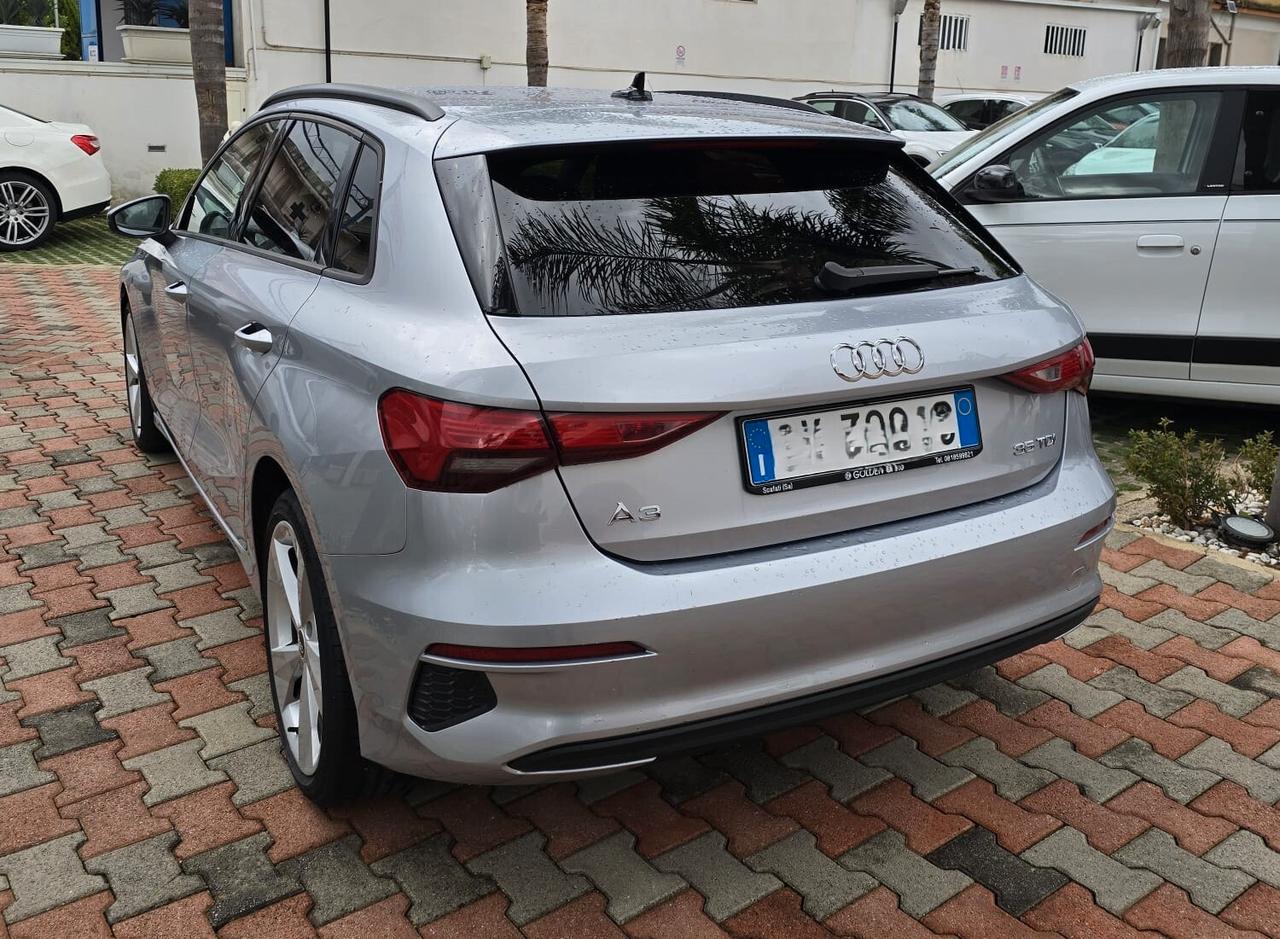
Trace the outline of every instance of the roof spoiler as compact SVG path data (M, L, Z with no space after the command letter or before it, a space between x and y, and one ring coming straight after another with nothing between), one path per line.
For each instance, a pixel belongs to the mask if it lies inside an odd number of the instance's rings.
M439 106L429 99L420 95L381 87L354 84L329 83L297 85L274 93L263 101L259 110L287 101L310 98L319 98L343 100L374 105L413 115L430 122L443 118L446 114Z
M825 113L810 105L800 101L783 98L733 91L713 90L665 90L658 93L726 99L750 103L754 103L820 114Z

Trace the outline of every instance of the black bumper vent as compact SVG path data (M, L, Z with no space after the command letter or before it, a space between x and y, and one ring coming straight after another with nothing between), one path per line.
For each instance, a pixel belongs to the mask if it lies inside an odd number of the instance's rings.
M428 663L421 663L416 674L408 709L411 719L426 731L439 731L455 725L491 710L496 706L496 694L485 672L451 668Z

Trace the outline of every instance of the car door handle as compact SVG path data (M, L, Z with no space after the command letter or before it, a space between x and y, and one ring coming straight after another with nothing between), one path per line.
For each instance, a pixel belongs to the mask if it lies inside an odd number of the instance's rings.
M1171 234L1150 234L1141 236L1137 240L1137 249L1142 250L1181 250L1184 246L1184 240L1182 236Z
M264 327L257 323L250 323L235 331L234 336L240 344L255 352L264 353L271 351L273 344L273 338L271 332Z
M183 281L178 281L167 285L165 289L166 294L175 297L185 299L188 295L188 287Z

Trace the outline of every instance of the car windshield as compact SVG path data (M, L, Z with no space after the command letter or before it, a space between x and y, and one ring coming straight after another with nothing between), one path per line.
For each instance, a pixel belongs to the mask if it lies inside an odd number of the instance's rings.
M935 105L922 101L906 99L880 103L880 108L895 129L906 131L927 132L965 132L968 128L954 117Z
M976 153L990 149L1044 112L1072 98L1078 94L1074 89L1065 88L1023 109L1007 116L949 151L941 160L930 167L930 172L936 177L940 177L955 167L962 164Z

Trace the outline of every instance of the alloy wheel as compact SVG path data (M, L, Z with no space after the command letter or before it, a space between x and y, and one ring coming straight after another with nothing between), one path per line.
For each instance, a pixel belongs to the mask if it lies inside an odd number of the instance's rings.
M124 333L125 348L124 353L125 379L127 402L132 431L136 440L142 434L142 417L141 398L142 388L137 339L132 317L126 317Z
M21 180L8 180L0 183L0 242L11 247L20 247L38 240L50 222L51 208L43 192L35 186Z
M309 575L295 531L289 522L281 520L269 537L267 564L266 605L265 611L271 670L284 735L298 770L307 775L314 774L319 762L322 725L321 705L322 701L321 654Z

